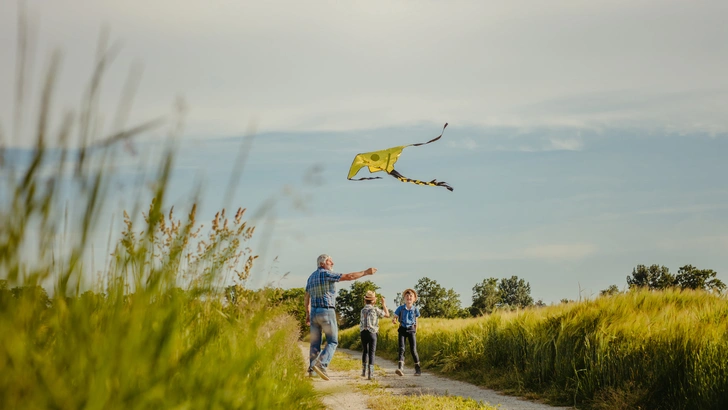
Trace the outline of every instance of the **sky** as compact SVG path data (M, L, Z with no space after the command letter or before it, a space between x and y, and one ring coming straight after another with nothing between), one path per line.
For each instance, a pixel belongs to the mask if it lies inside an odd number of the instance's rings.
M718 271L718 278L728 283L728 167L725 158L728 153L728 3L721 1L510 1L386 1L348 2L133 0L122 1L28 0L23 7L32 31L26 107L17 126L15 99L19 2L0 1L0 129L13 136L3 141L18 157L30 146L41 81L54 50L63 53L50 129L58 129L63 111L77 110L90 77L101 32L120 48L105 76L98 105L108 113L101 134L112 132L127 79L138 79L126 123L130 125L173 113L178 100L184 100L184 122L168 204L187 210L194 187L201 186L201 218L211 219L217 209L247 207L259 228L251 245L261 256L249 286L303 287L319 253L331 254L337 271L345 273L376 266L380 271L371 278L389 300L425 276L460 294L463 306L470 306L473 286L484 279L517 276L529 282L533 299L546 302L593 297L613 283L622 288L636 264L665 264L673 273L686 264ZM120 210L130 208L139 175L157 163L168 127L142 135L134 141L135 153L123 151L117 159L117 170L124 180L108 202L112 228L121 230ZM395 168L408 178L447 181L455 191L403 183L383 174L381 180L353 182L345 179L355 154L429 140L439 135L445 122L449 124L441 140L425 146L405 148ZM235 191L229 195L229 182L245 140L253 143ZM97 235L105 247L109 231Z

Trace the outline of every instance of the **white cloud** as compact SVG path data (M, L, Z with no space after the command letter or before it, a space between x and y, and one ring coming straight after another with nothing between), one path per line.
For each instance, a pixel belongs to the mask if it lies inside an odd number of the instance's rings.
M478 145L476 141L472 138L466 138L462 139L453 141L452 140L447 143L452 147L457 148L462 148L471 151L477 149Z
M579 139L575 138L567 138L561 139L553 137L549 139L550 144L547 148L547 150L551 149L556 150L579 151L582 150L584 146L583 142Z
M596 216L595 219L608 220L613 220L636 217L643 216L652 216L687 215L699 215L705 213L727 209L728 205L724 204L713 204L707 203L704 204L677 206L658 207L634 210L626 212L614 212L604 213Z
M662 251L673 252L698 251L708 251L721 252L725 253L728 249L728 235L719 235L685 236L666 237L658 239L655 244L656 248Z

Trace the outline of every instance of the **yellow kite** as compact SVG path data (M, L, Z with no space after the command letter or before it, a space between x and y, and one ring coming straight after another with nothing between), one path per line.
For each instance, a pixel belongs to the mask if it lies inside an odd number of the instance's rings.
M446 123L443 128L443 130L439 136L427 142L422 143L418 143L395 147L383 150L357 154L349 170L348 179L356 181L366 180L381 179L381 177L368 177L353 179L362 167L368 167L370 173L383 171L401 181L413 183L419 185L440 186L444 187L450 191L454 189L445 182L439 182L434 179L428 182L406 178L394 169L394 165L398 159L404 148L411 146L419 146L428 144L439 140L442 136L448 124Z

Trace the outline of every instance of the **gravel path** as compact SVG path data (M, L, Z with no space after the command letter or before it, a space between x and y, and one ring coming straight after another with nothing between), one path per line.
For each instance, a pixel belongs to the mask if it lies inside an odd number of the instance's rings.
M377 380L381 386L396 395L411 395L422 394L462 396L484 402L494 406L500 405L499 410L538 410L571 409L567 407L556 407L501 394L493 390L483 388L467 383L453 380L438 376L423 370L422 376L414 377L414 368L406 368L404 376L396 376L395 371L397 366L396 362L377 357L375 363L381 368L377 373ZM365 378L360 377L360 371L338 371L329 368L328 373L331 380L325 381L317 377L312 378L315 388L325 394L324 403L329 409L363 410L367 409L368 396L355 387L359 383L369 383ZM340 348L336 350L336 355L346 355L360 362L361 356L360 352ZM308 344L301 344L304 361L308 356Z

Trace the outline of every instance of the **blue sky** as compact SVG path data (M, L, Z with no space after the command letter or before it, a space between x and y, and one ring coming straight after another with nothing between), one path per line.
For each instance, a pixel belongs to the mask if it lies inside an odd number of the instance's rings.
M331 253L340 272L379 267L373 279L388 298L426 276L460 293L464 306L469 306L472 286L485 278L519 276L531 284L533 298L549 302L593 296L613 283L621 287L636 264L662 264L674 271L685 264L714 269L728 282L728 187L726 183L728 143L728 43L726 3L666 1L550 2L547 8L528 2L374 2L342 4L281 2L228 2L215 5L188 1L102 2L28 0L28 12L36 26L33 71L36 79L43 73L51 49L61 48L65 55L55 102L58 108L77 109L91 66L100 27L105 24L123 47L107 77L99 103L112 117L129 67L139 63L144 69L129 118L130 124L169 112L177 95L183 95L188 108L170 200L182 214L195 181L203 183L201 219L210 219L219 206L256 208L276 196L275 221L260 221L253 249L265 251L250 285L272 283L285 287L302 287L319 253ZM355 154L428 140L438 135L445 121L450 124L440 142L405 149L395 169L410 178L447 181L456 191L401 183L385 174L383 180L352 182L345 177ZM16 4L3 4L0 24L0 126L11 130L17 20ZM159 130L134 142L140 155L121 154L118 166L131 190L144 155L153 155L164 133ZM224 203L227 185L243 136L255 130L250 158L230 205ZM110 215L130 206L128 194L111 200ZM24 130L6 143L21 150L28 145ZM26 122L32 123L38 86L27 103ZM305 182L310 169L318 169L316 183Z

